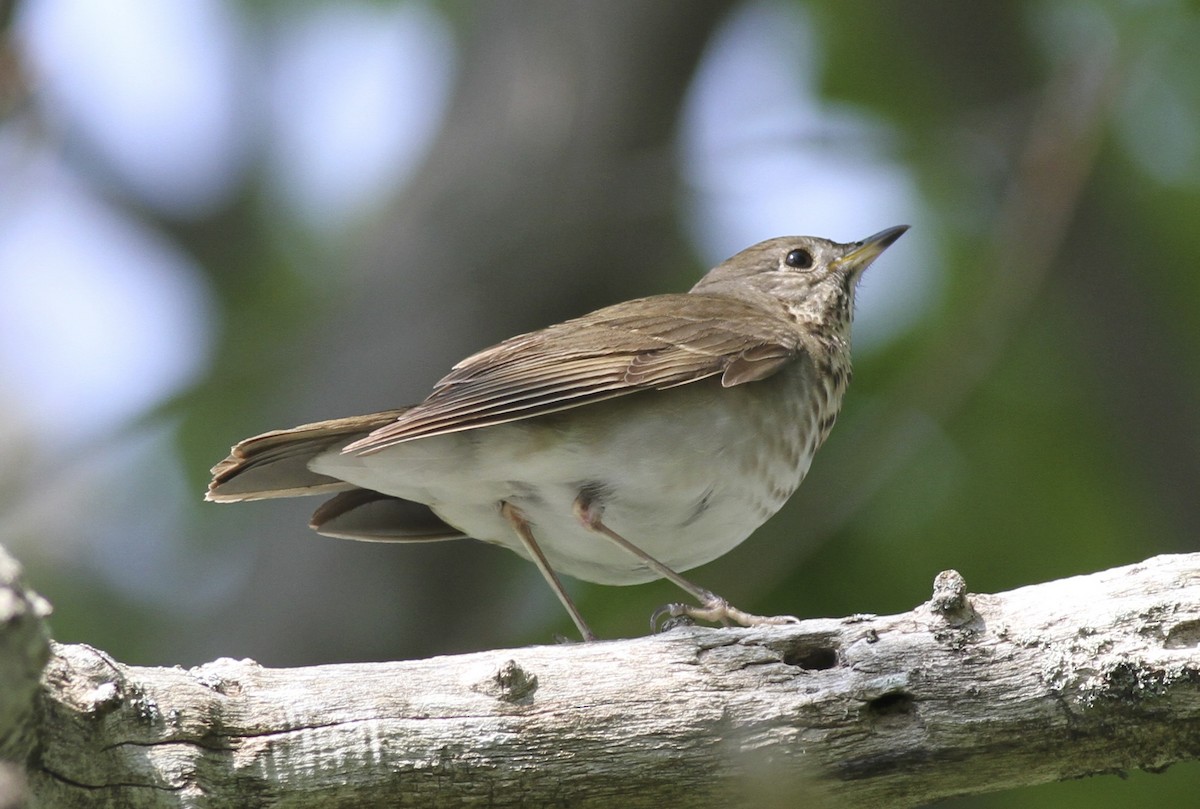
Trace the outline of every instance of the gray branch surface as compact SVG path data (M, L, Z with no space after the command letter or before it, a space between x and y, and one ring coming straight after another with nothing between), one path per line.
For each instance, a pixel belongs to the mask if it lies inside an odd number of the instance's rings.
M1200 554L1155 557L1144 563L992 595L966 595L963 579L951 570L938 576L931 601L906 614L809 620L794 626L763 629L684 628L633 640L510 649L405 662L268 669L248 660L221 659L193 669L128 667L85 645L53 645L32 712L6 710L0 738L22 738L12 722L32 722L35 739L26 771L33 806L206 807L514 806L633 807L818 805L825 801L841 807L916 806L944 797L1137 768L1157 770L1200 753ZM9 609L1 643L37 609ZM3 676L19 680L26 668L5 663ZM20 683L3 682L0 691L6 698Z

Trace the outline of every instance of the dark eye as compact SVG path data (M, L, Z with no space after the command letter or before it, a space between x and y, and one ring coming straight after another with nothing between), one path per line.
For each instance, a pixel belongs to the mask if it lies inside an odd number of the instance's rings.
M802 249L793 249L786 255L785 262L788 266L799 269L807 269L813 267L813 257L809 251Z

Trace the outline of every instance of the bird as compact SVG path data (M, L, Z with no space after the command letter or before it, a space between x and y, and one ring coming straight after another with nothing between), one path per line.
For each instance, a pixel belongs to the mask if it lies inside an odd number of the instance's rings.
M679 574L728 553L777 512L797 489L835 422L851 375L850 338L856 286L868 266L909 229L903 224L847 244L810 236L784 236L756 243L713 268L687 292L633 299L503 341L459 361L422 402L406 407L272 431L241 441L213 469L205 499L220 503L332 494L311 517L310 526L322 535L366 541L407 542L473 538L506 547L535 563L585 640L596 638L562 583L560 574L606 585L628 585L666 578L698 602L668 604L653 613L651 623L695 620L749 626L794 623L793 616L761 616L743 611Z

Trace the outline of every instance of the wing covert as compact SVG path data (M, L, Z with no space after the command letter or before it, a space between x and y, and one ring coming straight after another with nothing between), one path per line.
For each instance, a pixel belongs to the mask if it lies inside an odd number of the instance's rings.
M719 375L726 387L768 378L802 351L799 332L781 307L777 312L747 301L716 295L682 294L653 296L623 303L541 330L517 336L463 359L438 383L424 402L403 411L396 420L344 448L346 452L369 454L408 440L539 416L644 390L664 389Z

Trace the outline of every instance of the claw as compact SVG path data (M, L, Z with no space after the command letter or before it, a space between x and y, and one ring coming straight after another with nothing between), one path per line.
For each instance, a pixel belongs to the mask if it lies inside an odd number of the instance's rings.
M656 609L651 616L651 632L665 631L685 621L689 624L696 620L717 623L727 626L733 623L746 627L769 625L787 625L799 623L800 619L791 615L771 616L762 616L743 611L729 604L725 599L706 591L701 605L697 606L679 603L670 603ZM659 629L659 621L669 615Z
M679 626L691 626L695 623L694 618L687 612L693 607L680 603L668 603L654 610L650 618L651 634L664 632ZM658 623L662 620L661 627Z

